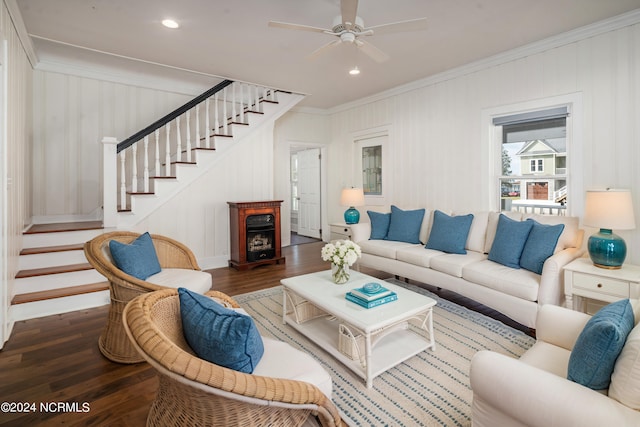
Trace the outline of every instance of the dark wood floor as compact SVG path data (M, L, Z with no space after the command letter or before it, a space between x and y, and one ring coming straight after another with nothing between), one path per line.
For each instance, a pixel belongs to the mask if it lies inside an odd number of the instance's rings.
M154 371L146 364L122 365L110 362L98 350L97 341L107 317L107 306L15 323L12 335L0 353L0 402L12 402L24 412L0 412L0 426L143 426L157 387L157 378ZM283 254L286 258L286 264L264 266L243 272L225 268L209 270L213 277L213 288L231 295L235 295L279 285L279 281L283 278L327 269L320 256L322 241L283 248ZM527 331L522 327L473 302L450 293L442 292L441 296L490 315ZM365 273L384 279L390 275L375 270L363 269ZM67 404L67 409L74 409L73 405L77 405L77 411L65 412L56 406L60 402ZM41 404L51 412L42 411Z

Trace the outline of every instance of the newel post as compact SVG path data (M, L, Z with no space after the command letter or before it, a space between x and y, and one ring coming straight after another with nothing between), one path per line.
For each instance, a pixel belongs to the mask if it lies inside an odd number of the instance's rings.
M117 225L117 148L118 140L114 137L105 137L102 139L103 149L103 227L116 227Z

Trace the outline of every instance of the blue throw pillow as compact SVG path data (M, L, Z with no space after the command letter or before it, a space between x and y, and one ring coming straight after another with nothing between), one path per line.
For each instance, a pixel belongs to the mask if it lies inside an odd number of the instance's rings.
M387 235L390 223L391 215L390 213L380 213L372 211L366 211L370 219L371 229L370 240L379 240L384 239Z
M200 358L224 367L246 373L252 373L265 352L262 339L251 317L226 308L209 297L190 291L184 288L178 288L180 303L180 310L184 335L189 345Z
M615 363L625 344L628 335L634 326L634 315L632 306L629 300L625 299L608 305L600 309L587 323L578 338L570 355L568 367L568 379L595 390L606 390L609 386Z
M519 265L523 268L538 274L542 274L543 265L547 258L553 255L557 242L564 229L564 224L550 225L544 225L532 219L526 221L532 221L533 225L523 249Z
M516 221L501 214L498 221L496 233L494 241L488 255L488 259L512 268L520 269L520 260L524 247L533 224L531 221Z
M421 227L425 212L425 209L421 209L408 211L401 210L392 204L389 228L387 235L385 239L410 243L420 243L419 236Z
M458 216L450 216L436 209L434 213L433 223L428 241L425 247L428 249L433 249L455 254L467 254L465 246L473 219L473 214Z
M128 274L141 280L145 280L151 275L159 273L161 269L150 233L146 232L129 244L125 244L114 240L109 241L109 249L114 262L119 269Z

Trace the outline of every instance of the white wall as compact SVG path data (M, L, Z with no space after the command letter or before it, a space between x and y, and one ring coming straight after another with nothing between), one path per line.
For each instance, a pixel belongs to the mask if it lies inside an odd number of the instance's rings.
M101 218L102 194L102 146L100 142L104 136L114 136L121 141L192 99L197 93L179 93L148 88L47 71L34 71L34 134L33 169L41 172L34 175L32 196L34 222L50 222Z
M229 216L228 201L252 201L277 199L273 194L273 124L265 124L256 131L243 139L232 149L226 150L213 168L198 180L136 226L136 230L166 235L185 243L194 252L201 268L206 269L225 266L229 257Z
M328 115L289 111L276 122L274 137L274 149L275 163L273 180L275 190L274 199L284 200L281 210L281 217L282 245L287 247L290 243L291 219L290 164L289 157L292 146L301 147L321 147L321 155L327 156L326 148L329 143ZM321 195L323 230L328 230L327 222L324 181L323 180ZM321 163L326 170L327 162L324 158Z
M489 190L496 182L490 175L490 148L483 134L488 130L483 121L483 112L503 106L565 95L582 99L583 115L582 125L569 154L573 157L570 179L576 187L571 195L570 214L582 217L584 190L595 187L631 188L633 195L637 222L640 229L640 121L637 117L640 106L640 27L637 21L617 29L572 40L566 43L549 43L549 49L535 46L478 64L455 70L361 102L335 109L330 116L328 195L328 216L330 221L341 220L343 208L338 205L340 189L353 179L353 136L369 129L389 126L392 166L384 172L393 184L393 203L401 207L423 206L447 210L464 211L493 208ZM628 247L627 262L640 264L640 231L618 232L626 239ZM313 139L315 129L288 123L285 128L301 130L300 139ZM366 221L366 207L361 210Z
M3 223L0 229L2 240L0 268L1 287L0 294L0 348L8 337L11 325L7 324L7 314L10 302L7 298L13 294L13 279L18 270L18 260L19 252L22 248L22 233L24 225L31 217L30 194L31 171L29 159L31 152L32 68L24 48L21 43L6 5L3 1L0 5L0 39L7 41L7 63L2 65L7 71L6 112L6 129L1 129L5 138L0 138L1 151L0 184L4 189L0 192L0 217ZM0 123L0 128L5 127L5 123Z

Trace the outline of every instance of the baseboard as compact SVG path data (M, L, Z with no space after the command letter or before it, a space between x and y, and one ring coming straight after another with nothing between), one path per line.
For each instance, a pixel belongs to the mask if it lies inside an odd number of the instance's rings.
M217 268L228 267L229 257L225 255L221 256L200 258L197 260L199 265L202 270L208 270Z

